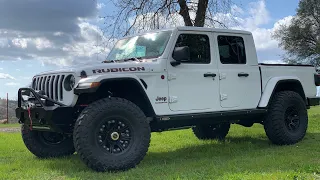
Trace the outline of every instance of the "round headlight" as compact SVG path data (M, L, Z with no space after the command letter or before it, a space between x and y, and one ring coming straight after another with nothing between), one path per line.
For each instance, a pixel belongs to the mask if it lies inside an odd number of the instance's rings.
M75 77L72 75L68 75L65 79L64 83L64 87L66 91L70 91L74 88L75 84Z

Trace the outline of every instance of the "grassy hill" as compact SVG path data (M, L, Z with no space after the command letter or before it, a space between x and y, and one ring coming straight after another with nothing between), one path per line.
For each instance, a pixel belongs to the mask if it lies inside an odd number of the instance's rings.
M10 100L9 101L9 123L16 123L18 121L15 116L15 108L16 108L18 103L16 102L18 101ZM5 119L6 119L6 99L1 99L0 97L0 120Z

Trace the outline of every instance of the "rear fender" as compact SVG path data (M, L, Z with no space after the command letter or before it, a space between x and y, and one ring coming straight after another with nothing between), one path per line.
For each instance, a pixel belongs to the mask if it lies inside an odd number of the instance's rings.
M288 82L292 81L299 82L301 85L301 82L299 78L295 76L282 76L278 77L274 77L268 80L268 81L263 90L263 93L259 102L258 107L260 108L264 108L268 106L269 102L275 91L278 85L283 82Z

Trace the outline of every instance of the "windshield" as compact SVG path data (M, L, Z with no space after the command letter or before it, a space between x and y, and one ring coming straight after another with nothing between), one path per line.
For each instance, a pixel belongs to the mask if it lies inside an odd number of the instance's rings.
M172 32L170 31L160 31L162 32L149 33L138 36L131 37L119 40L115 45L109 54L107 58L107 61L116 60L120 60L140 58L153 58L161 56L166 46Z

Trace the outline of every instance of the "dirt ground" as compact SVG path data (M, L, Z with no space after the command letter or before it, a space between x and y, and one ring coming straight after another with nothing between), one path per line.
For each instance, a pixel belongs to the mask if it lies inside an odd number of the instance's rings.
M10 127L6 128L0 128L0 132L8 132L6 133L15 132L19 132L20 130L20 128L18 127Z

